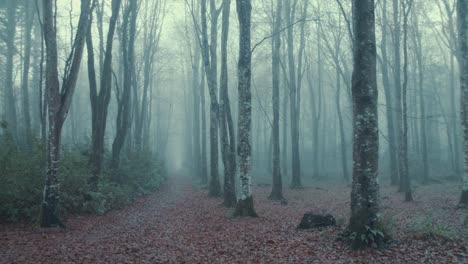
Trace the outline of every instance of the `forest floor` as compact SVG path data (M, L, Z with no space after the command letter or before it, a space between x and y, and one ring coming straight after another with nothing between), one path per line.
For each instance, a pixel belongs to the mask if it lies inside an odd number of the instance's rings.
M344 243L335 240L349 214L349 188L336 186L330 187L323 186L292 190L285 189L285 196L289 203L285 205L266 199L271 188L267 186L254 188L255 207L260 218L232 218L230 210L223 207L221 199L208 198L206 192L195 187L187 179L175 177L160 193L143 197L129 207L100 216L74 216L68 219L66 229L53 228L47 229L22 225L0 225L0 263L218 263L468 263L468 246L467 227L462 224L468 212L464 209L455 210L458 192L455 184L440 184L416 188L414 195L415 202L405 203L401 194L389 187L382 187L382 203L383 213L394 226L395 240L386 249L374 250L351 251ZM296 228L303 214L308 211L333 214L341 225L335 227L306 231L297 231ZM428 238L422 235L427 230L447 235ZM421 234L414 230L415 223L426 226ZM433 222L425 223L430 218Z

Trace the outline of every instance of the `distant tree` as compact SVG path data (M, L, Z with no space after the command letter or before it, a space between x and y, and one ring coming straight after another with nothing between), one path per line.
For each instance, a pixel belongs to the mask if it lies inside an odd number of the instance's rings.
M273 178L272 190L269 198L273 200L280 200L284 199L282 192L282 179L281 175L280 152L279 122L280 102L279 89L280 83L280 53L281 37L279 33L282 22L282 1L277 1L276 11L273 29L272 46L272 85L273 93L272 91L273 113L272 140L273 148L272 156Z
M92 119L92 133L90 163L91 164L92 176L90 180L91 185L95 188L97 187L98 179L101 173L104 154L104 139L107 120L108 108L111 96L112 74L112 55L114 34L121 4L121 0L112 0L112 14L110 19L107 37L107 41L102 69L99 92L97 86L94 62L94 54L91 27L91 22L86 38L88 58L88 74L90 91L90 95Z
M114 170L118 169L120 162L120 155L125 142L131 125L131 105L133 78L135 78L135 49L136 27L136 23L138 12L138 4L137 0L128 0L128 4L123 15L122 32L121 45L123 64L123 87L121 93L117 95L118 107L117 105L116 134L112 146L112 155L111 166Z
M9 129L15 140L17 139L17 117L14 92L14 81L13 77L14 65L14 56L17 50L15 46L15 40L17 21L17 17L16 17L18 5L18 1L14 0L7 0L7 18L5 24L6 28L6 32L4 40L6 43L6 52L5 77L4 110L5 118L4 118L7 123Z
M51 0L43 0L43 30L46 47L46 86L48 98L48 116L49 122L47 170L42 202L40 224L43 227L49 227L58 225L62 225L58 215L59 189L58 173L60 158L60 148L61 132L72 102L72 97L75 89L82 58L86 35L91 12L91 0L81 0L81 11L77 29L70 56L66 63L65 71L61 89L59 81L58 66L57 37L55 19L56 15L53 8L55 2Z
M232 116L228 90L228 83L227 50L229 27L230 6L231 2L230 0L223 0L222 23L221 52L221 67L220 88L220 92L219 115L222 153L222 157L224 166L224 205L227 207L234 207L236 203L235 181L236 169L236 160L235 151L236 149L234 127Z
M29 98L29 79L31 56L31 48L32 30L34 18L34 14L33 3L25 2L24 5L25 10L24 13L24 41L23 43L24 47L22 85L22 107L24 119L24 136L25 140L26 148L29 152L32 148L33 141L33 135L31 125L30 105Z
M460 74L461 96L461 110L463 135L464 167L463 182L462 191L459 203L460 206L468 206L468 1L464 0L458 0L457 3L458 29L459 51L459 70Z
M207 0L201 0L201 42L202 56L208 87L210 98L210 173L211 175L209 183L209 195L213 197L219 197L221 194L221 187L219 179L218 150L219 107L217 95L217 30L218 19L221 11L221 9L216 9L215 0L210 0L211 27L210 34L211 39L208 43L207 12Z
M377 179L378 173L379 141L378 118L378 94L376 76L376 51L375 28L375 5L374 0L353 0L354 66L352 81L353 115L354 134L353 145L353 176L351 196L351 215L348 228L341 234L348 238L353 248L357 249L368 246L371 236L376 243L380 243L385 235L381 227L380 210L380 201L379 184Z
M410 13L412 5L412 0L402 0L404 22L403 27L403 51L404 57L403 68L403 72L402 101L401 100L402 108L402 125L400 133L400 172L401 190L405 192L405 201L413 201L411 187L409 170L408 151L408 105L407 101L408 87L408 20Z
M251 90L251 11L252 9L251 0L237 0L237 10L239 25L239 50L238 73L238 90L239 96L238 111L238 148L237 146L239 168L240 190L240 196L238 200L234 215L237 216L249 216L256 217L257 215L255 211L252 193L251 162L251 141L252 113Z

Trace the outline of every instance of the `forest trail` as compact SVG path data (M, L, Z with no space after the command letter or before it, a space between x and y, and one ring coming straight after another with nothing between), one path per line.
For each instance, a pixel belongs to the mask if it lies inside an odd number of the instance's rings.
M394 215L398 240L387 249L379 251L369 250L350 252L343 243L334 241L342 226L310 231L295 231L302 214L307 211L332 212L340 222L349 214L348 189L335 186L336 190L330 191L325 188L307 188L295 191L285 190L289 202L287 206L267 200L270 187L256 187L256 205L260 218L230 218L231 211L221 205L222 199L207 198L206 190L199 190L193 187L189 179L177 176L170 178L169 182L159 193L144 197L125 209L114 211L102 216L72 216L67 223L67 229L48 229L3 225L0 230L0 263L187 263L399 263L421 262L426 263L464 263L468 262L467 239L451 241L439 238L427 240L414 238L405 231L405 224L412 215L424 215L426 208L434 207L448 218L456 220L452 223L455 228L464 212L447 206L454 201L447 194L451 187L438 194L430 190L418 190L416 198L419 202L429 198L429 191L432 198L426 202L402 203L400 195L389 189L383 189L383 211Z

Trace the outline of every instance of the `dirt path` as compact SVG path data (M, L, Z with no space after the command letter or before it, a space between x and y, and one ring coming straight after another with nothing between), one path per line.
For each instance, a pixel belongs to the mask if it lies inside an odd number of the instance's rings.
M467 211L456 211L447 204L453 203L456 198L443 193L430 195L421 190L416 193L415 199L422 202L402 204L400 196L393 191L383 190L383 209L394 216L398 240L386 250L350 252L342 243L333 241L342 227L300 232L294 229L304 211L331 212L339 218L345 218L349 214L348 189L329 190L312 188L292 192L285 191L290 204L286 206L266 200L270 188L255 188L257 211L261 217L254 219L231 219L229 211L221 206L221 200L208 198L205 191L194 190L189 180L175 176L161 193L143 198L127 208L109 213L104 216L83 216L70 219L66 230L25 227L0 226L0 263L196 263L398 263L468 263L467 240L450 241L442 239L422 240L408 234L405 225L409 215L425 214L427 208L437 208L455 226L459 224L458 219Z

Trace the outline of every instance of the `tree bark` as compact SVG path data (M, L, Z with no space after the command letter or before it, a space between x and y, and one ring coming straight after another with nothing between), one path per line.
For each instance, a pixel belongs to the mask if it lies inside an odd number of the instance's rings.
M126 140L128 131L129 131L131 124L131 100L132 96L131 92L133 83L135 63L134 48L136 33L136 22L138 10L137 0L130 0L123 19L122 32L122 39L121 44L122 48L123 64L124 71L123 90L121 95L118 99L116 129L116 134L112 146L112 155L111 166L114 171L114 176L116 180L120 180L116 172L120 164L120 154Z
M464 0L458 0L457 5L459 44L459 69L460 75L461 97L461 123L463 130L463 138L464 168L462 192L460 197L459 206L465 207L468 206L468 1Z
M394 121L396 134L396 143L399 147L398 148L399 153L401 153L401 142L400 136L402 129L402 110L401 87L401 53L400 55L401 35L400 21L399 10L399 0L393 0L393 21L394 25L393 32L393 47L394 63L393 69L395 89L395 107L396 117ZM398 165L398 169L399 191L402 191L403 187L401 174L402 170L401 165L399 159Z
M220 89L220 103L219 107L220 111L220 128L222 152L222 156L224 167L224 206L229 207L234 207L236 204L235 179L236 169L235 142L234 127L231 112L228 89L228 77L227 54L227 47L229 28L230 0L223 0L222 25L221 56L221 66Z
M287 30L287 49L288 59L289 81L290 112L291 132L291 165L292 173L291 188L301 188L302 186L300 171L299 136L297 114L297 90L296 67L295 59L294 54L294 44L293 27L289 27ZM291 4L291 0L286 0L285 5L286 17L286 21L289 25L293 23L296 2L292 7Z
M5 121L7 122L8 128L14 139L16 143L18 134L17 127L17 123L16 119L17 117L15 100L14 93L14 82L13 78L14 60L15 48L16 22L17 0L9 0L7 6L7 12L6 35L6 49L7 47L6 57L5 74L6 72L5 81L5 92L4 105Z
M281 174L280 153L279 121L280 105L279 87L280 65L280 55L281 35L276 33L280 31L282 22L282 1L278 1L276 9L275 22L273 29L273 34L277 34L272 39L272 90L273 115L272 138L272 143L273 147L272 156L273 180L272 190L269 198L273 200L284 200Z
M217 197L221 196L221 187L219 179L218 164L218 131L219 109L217 94L217 58L216 54L217 44L217 20L219 15L219 11L216 8L214 0L210 0L211 22L211 43L208 45L207 20L207 0L202 0L201 3L202 50L202 55L204 64L204 68L206 75L210 97L210 173L211 175L209 185L209 196L213 197Z
M46 88L48 92L49 141L47 169L41 209L40 225L43 227L49 227L59 225L63 225L60 220L58 212L59 190L58 172L60 157L60 140L62 128L70 107L73 94L75 89L82 57L86 35L88 28L89 18L91 11L90 0L81 0L81 12L75 39L73 44L73 48L70 66L65 73L65 77L62 84L62 90L59 86L58 63L56 31L54 21L53 0L43 0L43 18L44 36L46 47Z
M248 216L257 217L254 207L252 192L251 165L251 128L252 124L251 120L252 116L251 95L251 12L252 8L251 4L251 0L236 0L237 4L237 10L239 25L239 50L238 73L239 112L238 117L238 145L237 149L239 164L240 194L234 215L237 216Z
M92 42L91 25L88 34L87 38L88 56L88 74L90 81L90 94L92 118L92 143L90 161L92 171L92 175L89 181L93 188L97 188L97 182L102 170L102 166L104 155L104 142L107 119L108 107L111 99L112 77L112 63L113 41L117 19L118 19L121 2L121 0L112 0L112 13L109 24L106 47L102 69L99 92L97 92L93 46Z
M404 34L403 39L404 51L403 49L404 54L403 71L404 75L402 95L402 121L403 121L400 139L400 168L401 176L400 174L403 189L401 190L405 192L405 201L411 201L413 200L412 196L408 160L408 107L407 103L408 77L408 45L407 41L408 29L408 19L411 9L412 4L412 0L403 0L404 24Z
M369 230L381 230L379 185L377 180L378 170L379 137L378 126L378 93L376 77L376 54L374 0L353 0L354 60L354 69L352 79L353 117L354 134L353 147L353 178L351 196L351 216L349 224L344 234L349 236L352 247L356 249L370 245L360 237L369 238L370 234ZM379 244L380 240L376 236L375 242Z
M386 106L387 128L388 138L388 144L390 160L389 159L390 171L390 181L391 185L397 185L399 176L398 171L397 149L397 145L395 133L395 127L393 100L393 96L391 90L389 76L387 48L387 28L388 24L387 17L387 0L382 0L382 33L381 48L382 58L381 63L383 83L384 90L385 94Z
M24 118L25 131L24 135L25 137L26 149L31 152L33 145L33 135L31 125L30 105L29 98L29 75L30 71L31 49L31 40L33 21L34 19L33 4L29 3L25 3L25 16L24 45L24 61L23 65L22 86L22 107Z

